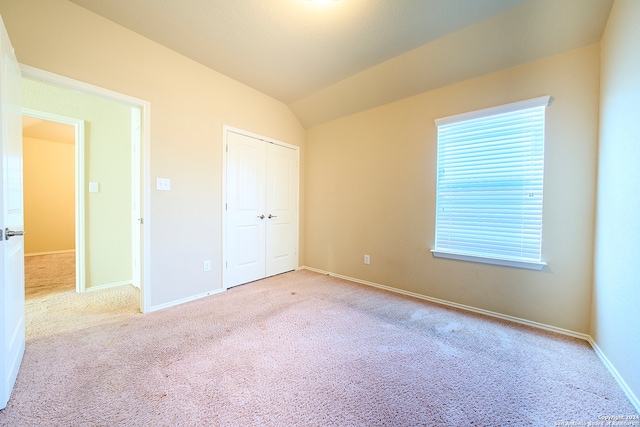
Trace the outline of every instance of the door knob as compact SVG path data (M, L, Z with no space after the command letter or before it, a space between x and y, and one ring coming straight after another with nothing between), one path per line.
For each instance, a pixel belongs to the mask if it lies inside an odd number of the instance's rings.
M268 217L269 219L273 218L277 218L277 216L271 214L270 213Z
M25 231L13 231L8 228L6 228L5 231L5 239L8 240L9 240L10 237L19 236L23 236L25 233Z
M257 217L257 218L262 219L266 218L265 217L264 215L260 215L258 216Z

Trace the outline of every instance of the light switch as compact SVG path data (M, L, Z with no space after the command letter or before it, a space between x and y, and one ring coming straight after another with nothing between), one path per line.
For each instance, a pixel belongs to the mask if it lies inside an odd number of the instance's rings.
M168 178L156 178L156 190L161 191L170 191L170 179Z
M95 193L99 192L99 183L97 182L89 182L89 192L91 193Z

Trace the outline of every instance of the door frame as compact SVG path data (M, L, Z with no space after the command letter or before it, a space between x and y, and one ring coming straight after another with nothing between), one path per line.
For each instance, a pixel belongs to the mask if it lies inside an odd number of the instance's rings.
M131 145L132 197L132 216L131 220L132 228L132 254L134 255L132 265L132 285L141 290L142 274L142 267L140 257L142 247L142 243L140 237L140 227L143 222L143 214L141 210L141 165L141 154L140 150L141 146L141 109L134 107L131 111L131 120L132 126L131 133Z
M22 76L58 86L105 98L140 109L141 124L140 128L140 155L141 161L139 177L142 181L141 202L141 216L139 220L143 235L139 256L143 260L140 264L142 268L140 287L140 312L145 313L151 311L152 281L151 275L150 242L151 219L150 214L150 191L151 187L150 168L150 102L114 91L66 77L27 65L20 64Z
M296 198L297 223L296 232L296 257L297 255L296 269L299 265L299 252L300 206L300 166L299 168L300 147L271 138L227 125L223 125L222 162L222 202L221 206L222 214L222 252L221 281L222 289L226 291L229 287L226 282L227 250L227 207L227 157L228 135L231 132L246 136L291 149L295 150L296 154L296 160L298 168L298 172L296 188L297 197Z
M68 125L74 126L75 142L74 152L75 154L74 172L75 178L75 221L75 241L76 263L76 292L80 293L85 292L86 288L85 261L85 187L85 167L84 163L85 141L85 125L84 120L28 108L22 107L22 115Z

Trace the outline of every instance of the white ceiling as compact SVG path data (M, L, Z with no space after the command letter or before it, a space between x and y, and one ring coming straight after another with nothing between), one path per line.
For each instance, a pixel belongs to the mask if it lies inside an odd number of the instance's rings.
M308 126L447 84L539 59L545 56L596 42L600 39L613 0L339 0L323 5L303 0L69 0L209 67L288 104L304 125ZM452 48L454 62L433 52ZM376 75L375 69L386 65L396 72L389 74L388 70ZM350 95L345 107L345 88Z

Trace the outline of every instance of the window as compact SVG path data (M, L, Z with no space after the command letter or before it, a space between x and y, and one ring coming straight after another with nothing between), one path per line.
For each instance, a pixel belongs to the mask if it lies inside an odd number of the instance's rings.
M545 107L549 104L550 96L538 98L436 120L438 130L436 239L433 255L440 257L527 268L540 270L546 265L541 259Z

